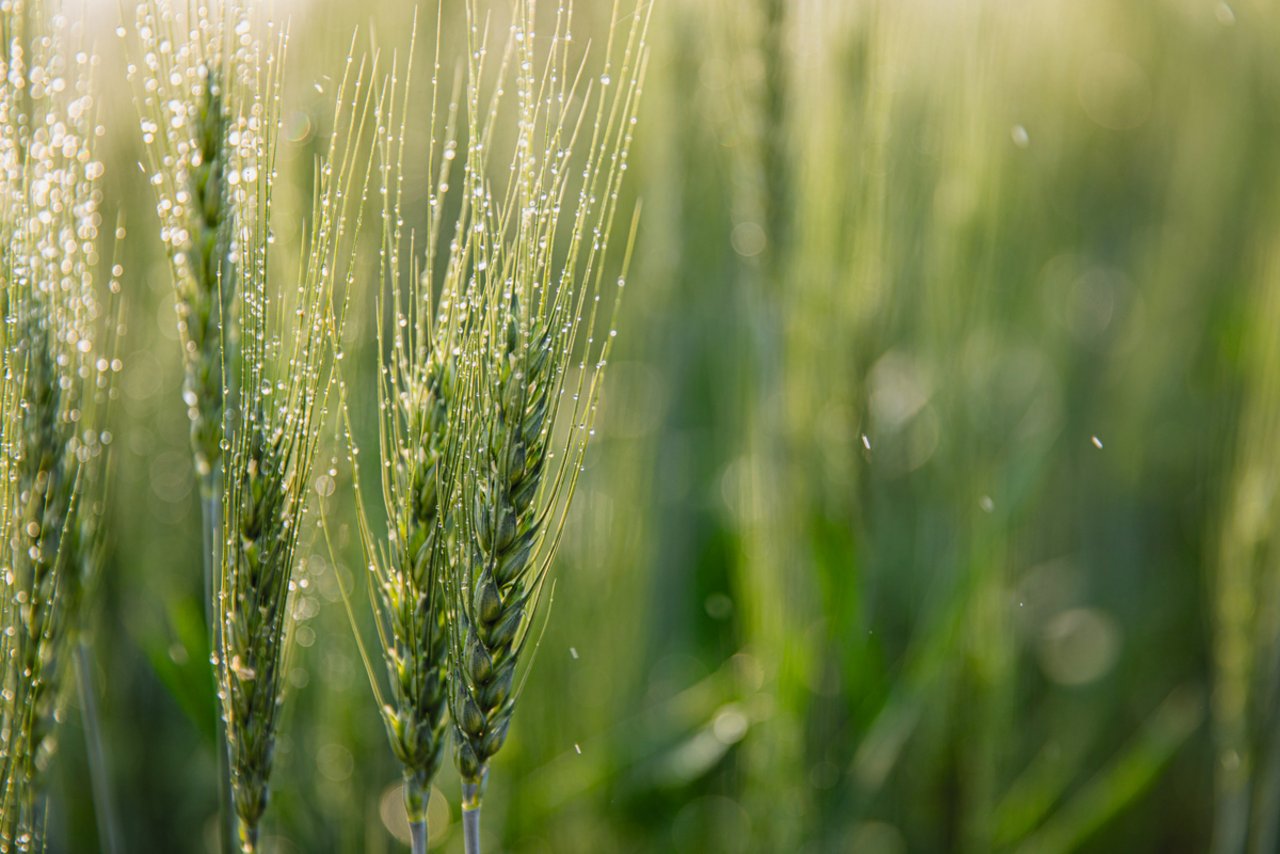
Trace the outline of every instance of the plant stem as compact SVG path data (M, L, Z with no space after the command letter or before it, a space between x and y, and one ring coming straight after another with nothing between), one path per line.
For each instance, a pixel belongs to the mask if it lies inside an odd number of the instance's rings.
M240 841L240 851L244 854L253 854L257 851L259 835L259 827L256 823L251 825L241 820L237 822Z
M481 794L484 782L474 783L464 782L462 786L462 815L464 835L464 854L480 854L481 849L480 836Z
M423 820L410 822L411 842L411 846L412 854L426 854L428 838L428 829L427 822L424 818Z
M464 854L480 854L481 848L479 835L481 807L478 803L473 807L469 808L464 806L462 812L464 835Z
M221 504L221 462L214 464L209 472L202 475L200 484L202 513L205 610L211 653L219 654L221 634L216 603L220 588L219 578L222 535ZM216 707L216 745L219 813L221 817L220 848L225 854L234 854L237 831L236 819L231 809L229 761L226 754L225 724L218 703ZM217 669L214 668L215 697L218 689Z
M100 848L108 854L119 854L123 849L120 841L115 809L111 794L105 748L100 727L91 658L86 644L82 642L77 647L75 660L93 796L95 816L97 820Z

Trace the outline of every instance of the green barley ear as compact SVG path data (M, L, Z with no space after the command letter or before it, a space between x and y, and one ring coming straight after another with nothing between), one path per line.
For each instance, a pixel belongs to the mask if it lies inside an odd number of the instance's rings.
M235 0L210 6L185 4L167 0L146 0L136 5L137 56L126 69L134 86L149 182L154 192L162 242L170 263L184 375L182 397L188 413L194 465L201 498L202 550L205 616L212 651L219 646L216 604L219 545L222 539L222 458L227 417L224 396L226 381L239 378L227 369L224 348L237 340L233 311L237 290L230 252L238 200L230 190L231 117L248 115L253 97L245 87L235 85L257 43L249 29L239 32L249 19L243 2ZM224 756L218 755L218 789L224 839L234 835L228 804L230 782Z
M174 0L145 0L136 6L137 57L127 67L134 85L148 175L155 196L161 239L170 263L184 375L182 396L188 412L194 464L201 498L202 550L205 615L211 649L217 649L216 584L222 528L222 458L227 417L223 386L239 377L226 369L225 349L237 340L233 310L238 289L236 265L232 263L232 239L242 197L232 190L242 177L229 167L233 155L232 118L250 115L256 93L238 83L257 48L243 0L208 5L179 3ZM222 811L229 821L227 767L219 754L218 789ZM227 825L224 838L235 831Z
M241 30L248 13L238 1L210 8L150 0L137 6L136 26L141 48L141 65L130 63L129 74L136 81L142 133L161 226L161 237L171 264L184 368L183 398L188 410L196 469L205 492L211 491L221 457L224 412L222 347L236 291L236 268L230 261L235 199L231 189L240 178L230 170L230 116L244 113L246 105L236 102L239 89L226 83L243 71L236 66L246 60Z
M225 525L218 600L219 647L215 658L240 848L247 853L256 850L261 820L266 809L279 710L286 670L290 591L321 425L325 417L344 312L334 311L335 284L350 288L357 212L367 183L369 158L361 153L361 132L369 117L364 65L350 61L340 87L330 146L318 169L315 203L294 292L284 291L269 274L271 195L279 121L279 96L284 37L271 50L245 59L239 79L226 81L240 90L237 99L249 109L233 118L228 173L238 176L234 192L234 256L238 267L241 344L235 367L239 392L230 420L222 509Z
M389 689L384 696L375 673L370 675L392 749L403 769L405 805L415 854L426 851L426 819L431 783L441 763L444 748L448 674L447 579L451 522L449 511L457 466L457 399L458 353L470 316L464 276L472 208L463 192L457 217L444 229L443 214L457 148L454 128L458 107L451 102L441 124L438 112L439 39L437 42L431 85L428 171L437 181L427 192L428 223L420 255L414 237L403 234L402 172L412 80L411 62L400 89L395 63L375 115L382 190L382 241L378 322L381 499L388 530L382 540L373 533L365 509L367 499L356 468L359 531L369 571L366 575ZM464 165L463 187L474 182Z
M505 741L520 690L518 672L531 638L530 629L565 520L591 430L599 387L614 331L618 290L601 305L610 236L629 153L646 55L647 6L625 15L616 3L610 20L618 22L592 77L590 55L575 68L570 61L571 10L557 8L547 54L538 56L534 3L519 3L511 35L517 128L514 150L501 192L483 181L474 192L482 201L476 219L473 273L483 298L483 316L468 339L461 430L466 473L460 478L457 565L451 588L454 593L452 715L456 732L456 762L464 783L463 808L468 851L477 851L479 808L490 763ZM479 74L474 62L470 74L470 159L483 177L486 131L479 126ZM484 53L472 44L472 57Z
M69 42L80 37L56 8L48 12L41 3L0 5L0 78L7 82L0 90L0 301L4 321L0 337L3 474L3 631L0 640L4 669L0 697L0 850L29 850L43 848L43 774L56 747L57 719L79 619L76 609L81 585L79 545L83 488L102 454L97 386L112 369L99 340L102 315L97 276L101 164L93 159L92 141L98 134L90 92L91 56L70 49Z

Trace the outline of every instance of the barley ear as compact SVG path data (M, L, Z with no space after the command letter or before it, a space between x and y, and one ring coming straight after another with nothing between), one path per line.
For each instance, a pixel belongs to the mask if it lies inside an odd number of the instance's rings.
M442 245L443 188L448 186L456 147L456 103L452 103L439 127L437 80L440 44L438 39L431 90L430 135L434 145L440 132L444 140L428 151L428 167L438 180L427 196L431 213L420 255L415 236L403 233L402 174L412 82L412 63L405 66L403 84L395 61L375 111L376 141L382 189L382 242L377 335L380 487L387 528L384 538L373 533L364 507L375 499L365 491L353 456L360 537L368 570L366 574L388 689L384 696L375 673L370 676L393 754L402 765L404 801L415 854L427 850L426 819L431 783L441 763L445 746L449 641L447 631L448 596L446 586L452 529L451 509L457 466L457 344L464 336L470 317L463 276L470 207L464 200L452 231L461 238ZM443 281L437 281L436 258L445 255Z
M238 80L245 72L246 47L229 48L229 30L248 18L246 10L234 2L213 10L202 7L177 8L166 0L148 0L137 7L136 24L141 50L140 62L128 66L135 85L147 166L161 221L161 236L171 267L184 370L183 399L188 411L193 455L203 491L213 490L222 451L224 408L223 340L235 339L228 327L237 288L235 267L230 261L236 201L231 189L241 177L231 169L231 118L244 112Z
M631 142L646 54L647 6L624 16L616 3L610 20L628 22L610 34L594 81L585 73L593 59L589 56L574 69L568 54L572 16L569 7L558 8L549 53L536 56L533 3L520 3L513 29L517 138L501 191L481 178L475 193L484 206L476 218L473 274L479 283L482 315L467 339L461 428L465 474L460 477L457 546L451 580L453 664L450 701L455 733L455 760L463 782L464 831L468 851L479 851L479 812L491 762L506 741L531 654L532 627L545 582L560 539L592 429L600 385L614 333L619 289L602 294L612 229ZM481 111L472 107L471 136L483 137L492 125L480 126ZM482 145L468 152L478 175L486 175ZM472 90L479 77L472 67Z
M90 93L91 55L69 48L82 35L41 3L13 2L0 7L0 77L8 82L0 90L0 364L4 376L0 394L3 552L0 560L3 588L0 707L0 850L32 850L44 847L43 792L45 773L56 748L59 716L80 621L83 484L100 462L102 428L96 397L111 369L100 342L102 314L97 272L101 165L93 157L95 111ZM65 86L45 85L56 76Z
M238 200L232 187L231 117L246 114L245 63L258 48L253 38L245 46L230 36L248 17L242 1L234 0L212 6L183 4L168 0L145 0L136 5L137 56L127 67L133 85L145 153L145 164L160 221L160 237L170 264L183 369L182 399L188 414L194 466L201 500L204 603L211 651L219 646L215 598L222 537L222 460L226 428L225 385L239 377L229 369L224 347L235 340L236 271L230 259ZM222 831L225 851L235 828L230 820L228 772L223 754L218 752L218 793L220 809L226 819Z
M280 279L268 275L271 261L271 190L279 125L279 96L284 50L284 37L246 67L257 71L243 80L249 112L235 118L237 143L231 155L230 166L240 177L236 192L234 241L239 257L241 340L235 363L239 391L230 415L222 511L225 524L218 598L219 645L215 659L239 845L245 853L256 850L270 791L270 778L289 651L290 596L322 423L326 419L334 364L340 353L344 311L335 308L334 291L352 284L355 230L369 175L361 130L369 121L365 63L349 62L340 85L329 149L319 165L315 201L293 293L272 285Z

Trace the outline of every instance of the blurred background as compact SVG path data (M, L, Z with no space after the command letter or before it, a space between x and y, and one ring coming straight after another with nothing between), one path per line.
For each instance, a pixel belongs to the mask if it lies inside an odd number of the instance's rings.
M1280 96L1280 12L1268 0L1026 0L655 0L649 73L627 192L643 203L643 223L596 436L559 558L549 622L509 740L491 776L484 821L491 852L1272 852L1280 850ZM108 757L125 851L213 851L216 800L212 693L201 596L200 519L185 418L170 282L142 160L116 3L88 1L85 13L99 39L107 208L124 212L127 324L116 424L112 551L93 625ZM328 510L339 538L336 564L317 538L296 603L296 646L267 822L269 852L406 851L398 775L340 601L338 580L358 577L349 472L341 471ZM407 50L414 3L281 2L277 12L292 19L277 218L282 247L295 240L352 29L385 53ZM80 718L73 699L62 733L51 819L55 850L98 850ZM372 385L372 273L348 331L347 381ZM430 822L436 850L459 851L457 774L445 767ZM603 38L613 4L578 0L576 36ZM446 68L460 55L460 3L444 10ZM419 28L419 62L434 44L434 25ZM407 187L423 187L425 165L409 163Z

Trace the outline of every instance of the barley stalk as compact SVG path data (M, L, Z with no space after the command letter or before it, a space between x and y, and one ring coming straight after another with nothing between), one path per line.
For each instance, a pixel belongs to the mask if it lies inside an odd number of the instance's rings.
M409 387L391 413L396 422L386 432L395 466L384 474L384 488L394 496L387 506L391 529L387 545L375 544L363 517L361 528L369 564L375 616L390 687L390 699L379 698L392 749L403 768L406 812L415 836L414 851L425 851L427 810L431 782L440 764L444 743L448 641L445 618L448 527L441 511L446 502L448 456L451 439L447 427L451 390L451 366L448 359L435 355L418 375L396 379Z
M80 615L74 653L74 670L82 724L84 728L91 787L101 850L113 853L123 850L110 780L106 745L101 732L89 625L91 620L88 610L97 600L96 588L105 564L108 545L105 522L108 465L110 456L108 432L96 436L85 435L85 446L92 455L87 465L82 465L80 478L79 523L67 532L69 541L65 545L76 565L70 569L80 577L79 592L84 602L69 602L70 610ZM112 388L103 382L104 402L113 393ZM105 424L105 411L89 423ZM119 359L112 359L113 364L119 366Z
M628 158L643 73L648 8L624 16L616 3L610 20L630 23L612 30L597 78L584 83L589 58L575 68L570 62L572 9L558 7L548 53L539 57L535 38L536 6L531 2L518 4L511 35L515 74L517 136L504 191L496 195L487 183L479 189L474 270L484 300L482 316L468 342L461 427L465 471L459 486L460 522L453 592L451 712L456 732L455 758L463 783L464 832L468 851L479 851L479 814L490 763L505 742L520 690L519 669L534 636L531 627L566 518L592 428L600 382L615 331L618 290L602 305L602 283L608 263L609 239ZM469 118L474 127L479 117L478 70L472 62ZM486 146L473 144L468 154L483 176ZM481 55L475 9L471 6L472 56Z
M235 339L232 308L236 290L234 265L230 263L233 211L228 186L228 173L230 113L243 111L243 104L227 102L238 90L225 84L239 72L236 65L245 59L242 49L228 49L231 31L247 20L245 10L236 2L212 11L204 6L182 11L164 0L153 0L138 6L136 26L142 48L141 67L130 63L129 72L137 84L141 129L161 223L161 237L171 265L177 320L184 368L183 401L187 407L195 468L200 483L207 620L214 646L213 581L221 532L220 507L221 460L224 426L223 343Z
M359 531L369 571L366 576L389 687L385 696L373 671L369 673L393 752L403 768L405 806L415 854L426 851L428 830L426 820L431 784L441 762L444 747L449 645L446 616L450 528L449 508L456 466L455 397L457 350L469 318L465 274L471 206L464 191L448 247L442 245L443 209L456 152L456 102L450 104L442 129L437 121L440 44L438 39L432 73L428 170L438 180L426 195L430 213L423 254L416 256L414 238L403 235L402 181L413 64L406 66L403 89L398 89L398 67L393 63L390 82L375 112L383 201L380 276L384 286L378 316L381 497L388 524L385 541L374 535L365 511L366 497L356 468ZM436 262L444 255L443 281L436 282ZM387 310L395 315L390 331L382 318ZM475 179L464 164L463 187Z
M109 548L106 523L111 459L111 433L103 429L108 423L108 410L116 392L113 379L123 368L119 355L119 337L124 331L120 294L120 248L125 232L119 221L115 230L116 248L108 289L111 298L106 316L112 319L102 346L103 357L96 362L98 370L92 393L88 395L81 412L83 423L95 426L100 432L84 430L81 439L77 524L67 530L67 542L63 544L72 561L71 576L76 582L69 586L73 596L67 607L78 616L74 640L74 672L84 734L100 849L113 854L123 850L108 766L108 750L101 733L91 638L92 610L99 600L97 592Z
M270 775L288 657L289 597L320 430L326 409L341 317L333 308L333 290L338 281L350 285L354 249L349 246L350 212L362 195L359 131L369 119L363 68L350 62L339 92L333 135L319 170L311 225L294 294L282 293L269 279L271 194L279 120L279 92L285 40L281 38L274 48L245 62L241 80L250 108L234 120L235 145L229 161L236 175L234 252L241 269L240 314L243 334L237 362L239 397L232 414L222 511L226 522L217 605L221 641L215 658L240 848L247 853L257 849L260 825L268 800Z
M233 31L247 20L246 10L236 1L211 9L205 6L180 8L167 0L150 0L137 6L135 21L141 49L140 63L130 63L128 71L134 82L147 163L161 225L160 235L170 263L184 372L182 397L188 414L194 463L200 489L205 613L211 650L219 645L214 592L222 530L222 459L224 436L224 344L236 340L232 309L236 295L235 269L230 260L234 213L228 178L230 115L243 113L246 105L237 102L243 90L233 85L246 58L244 48L231 41ZM226 816L229 781L224 757L218 752L220 809ZM230 826L223 842L230 843Z
M96 284L100 163L93 159L93 101L89 94L91 56L68 51L68 23L56 9L49 15L39 2L0 7L0 32L4 37L0 75L8 84L0 89L0 289L3 305L3 439L4 629L0 649L4 664L0 725L0 851L37 849L43 846L43 775L56 748L56 726L77 631L88 543L80 526L93 520L81 512L84 483L94 481L102 458L100 393L105 393L111 368L97 340L101 311Z

